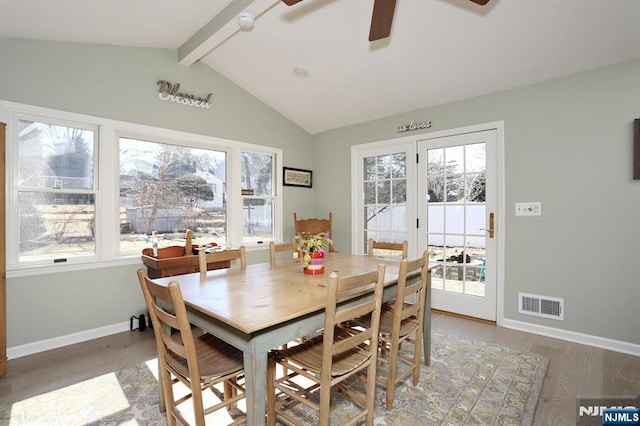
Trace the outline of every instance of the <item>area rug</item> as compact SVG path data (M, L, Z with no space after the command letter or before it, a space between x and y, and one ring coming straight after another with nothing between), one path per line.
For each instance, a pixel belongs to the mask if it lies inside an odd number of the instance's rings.
M397 387L392 409L385 412L385 390L378 385L376 398L375 425L459 425L464 424L495 425L531 425L549 360L540 355L508 349L498 345L435 333L432 337L432 349L431 366L422 366L419 384L413 387L410 380ZM157 366L155 359L145 363L130 367L0 408L0 425L14 426L21 425L37 426L110 425L166 425L166 418L158 411ZM332 421L340 425L341 419L355 408L337 392L333 401ZM316 424L316 416L303 410L299 414L306 424ZM213 424L220 424L224 419L207 419ZM352 386L359 386L359 381L355 381ZM406 350L412 349L408 344Z

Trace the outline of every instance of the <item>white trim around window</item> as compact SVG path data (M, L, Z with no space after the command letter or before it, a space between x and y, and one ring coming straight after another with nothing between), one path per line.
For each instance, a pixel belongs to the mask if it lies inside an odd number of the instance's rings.
M7 122L7 170L7 230L16 229L17 219L17 198L13 183L16 175L17 141L17 122L19 118L51 120L97 127L98 157L96 174L98 186L95 203L96 207L95 228L96 250L94 255L81 257L62 264L55 265L39 263L28 265L19 263L15 248L20 241L17 232L9 232L7 239L7 277L15 277L132 264L140 263L139 254L120 254L119 249L119 231L118 216L119 194L119 162L118 141L120 137L136 138L197 148L221 150L227 152L227 243L234 246L243 244L242 220L234 221L228 219L242 217L242 203L240 173L240 158L243 151L266 153L274 157L274 209L274 239L282 236L282 207L281 167L283 163L283 153L281 149L220 138L79 114L0 100L0 121Z

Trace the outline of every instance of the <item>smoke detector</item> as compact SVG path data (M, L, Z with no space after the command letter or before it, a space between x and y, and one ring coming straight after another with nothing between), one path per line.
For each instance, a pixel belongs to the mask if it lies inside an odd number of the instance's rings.
M255 18L253 14L249 12L242 12L238 17L238 25L243 29L249 29L253 28L255 20Z

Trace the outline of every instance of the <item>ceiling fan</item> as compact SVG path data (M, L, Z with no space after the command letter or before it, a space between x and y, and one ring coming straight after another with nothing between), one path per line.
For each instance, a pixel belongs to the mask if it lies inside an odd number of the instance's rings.
M388 37L390 34L393 17L395 8L396 0L375 0L369 36L369 41L374 41ZM291 6L303 1L301 0L282 0L286 5ZM486 5L490 0L468 0L479 5Z

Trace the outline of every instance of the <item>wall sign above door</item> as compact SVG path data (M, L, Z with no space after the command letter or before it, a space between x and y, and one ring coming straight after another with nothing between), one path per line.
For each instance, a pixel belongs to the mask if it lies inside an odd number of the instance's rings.
M422 122L414 123L413 120L410 124L406 124L398 127L398 133L402 133L403 132L416 130L430 128L431 126L431 121L430 119L424 122Z
M205 97L198 97L194 95L180 92L178 92L180 86L179 82L174 84L165 80L160 80L156 83L159 85L159 90L158 95L159 99L169 101L199 108L208 109L212 107L211 101L212 93L210 93Z

